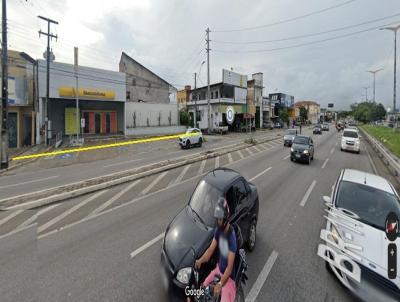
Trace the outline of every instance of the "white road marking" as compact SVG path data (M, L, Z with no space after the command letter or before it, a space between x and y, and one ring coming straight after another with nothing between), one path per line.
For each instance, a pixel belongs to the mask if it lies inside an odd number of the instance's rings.
M124 161L112 164L106 165L104 166L105 168L110 167L121 165L124 165L125 164L134 162L142 160L143 159L136 159L132 160Z
M263 151L259 148L259 147L255 145L255 146L252 147L259 152Z
M153 182L148 185L140 194L140 195L144 195L148 193L160 180L168 174L168 171L164 171L166 172L161 173L158 177L153 180Z
M374 172L374 174L378 175L377 169L375 164L372 159L366 147L365 150L369 159L371 165Z
M241 151L239 150L237 151L239 155L241 158L242 160L244 157Z
M324 162L321 168L324 169L329 160L329 158L327 158Z
M36 179L29 181L13 184L8 185L0 186L0 189L4 189L5 188L18 186L26 184L38 182L47 180L59 177L59 175L55 175L57 176L45 177L47 178Z
M257 146L263 150L261 151L264 151L268 148L262 144L260 144Z
M245 300L247 302L252 302L256 301L257 297L263 286L272 268L278 257L278 252L274 250L273 250L267 261L264 266L257 279L253 285Z
M157 242L161 240L164 236L164 233L161 233L161 234L154 238L148 242L131 253L130 256L131 260L133 258L144 251L145 250L153 245Z
M269 143L265 143L265 144L267 147L269 149L274 147L274 145L272 145Z
M254 180L267 172L271 169L273 168L271 167L270 167L266 169L255 176L254 177L250 179L250 181L254 181Z
M19 210L12 212L12 213L1 220L0 221L0 226L4 224L10 220L24 211L25 210Z
M98 197L108 191L108 189L106 190L100 191L86 199L80 203L76 205L44 224L39 227L38 228L37 232L40 233L44 231L53 225L57 223L72 213L76 211L85 205Z
M231 162L232 164L233 160L231 153L228 153L228 158L230 164Z
M300 206L303 207L304 207L311 193L317 182L315 181L317 180L313 180L313 181L307 190L303 198L300 203Z
M201 175L203 172L205 167L206 161L207 160L203 160L201 163L199 171L198 171L197 175Z
M330 154L333 154L335 149L336 148L332 148L330 152Z
M281 160L285 160L289 158L290 156L290 154L286 156Z
M177 178L175 179L174 184L176 184L180 182L182 181L180 180L182 180L184 176L190 168L191 166L191 164L190 164L186 166L185 167L181 172Z
M31 217L18 226L16 229L22 228L26 226L28 226L36 222L39 217L45 213L60 205L61 204L56 204L49 206L39 211Z
M215 159L215 169L217 169L218 168L220 163L218 162L220 162L219 159L220 159L218 155Z
M335 146L338 146L338 142L336 142Z
M108 207L122 196L127 192L134 187L139 183L143 180L142 179L138 179L127 186L122 190L115 195L110 199L107 201L103 203L98 207L92 211L89 215L90 216L98 213L102 211L106 208Z
M250 156L254 154L253 150L252 152L249 146L248 148L244 149L249 153Z

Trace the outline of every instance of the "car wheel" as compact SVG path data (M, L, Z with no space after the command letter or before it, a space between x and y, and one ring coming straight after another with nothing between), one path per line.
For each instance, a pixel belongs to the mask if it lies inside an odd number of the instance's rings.
M257 221L254 219L253 219L250 226L248 238L247 243L247 247L250 252L253 251L256 245L256 227Z
M199 138L198 146L201 147L202 145L202 138Z
M358 152L357 150L357 154L360 154L360 149Z
M343 148L341 148L340 149L343 153Z
M314 158L314 153L311 158L312 161Z
M293 161L293 158L291 157L290 156L290 161L294 162Z

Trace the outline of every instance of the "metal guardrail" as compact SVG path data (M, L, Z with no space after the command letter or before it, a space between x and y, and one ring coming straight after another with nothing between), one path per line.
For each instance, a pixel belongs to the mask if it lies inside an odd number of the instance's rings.
M381 143L376 139L369 134L363 129L359 128L363 134L368 140L373 148L382 159L385 164L389 167L391 171L396 177L400 177L400 161L398 157L393 154Z

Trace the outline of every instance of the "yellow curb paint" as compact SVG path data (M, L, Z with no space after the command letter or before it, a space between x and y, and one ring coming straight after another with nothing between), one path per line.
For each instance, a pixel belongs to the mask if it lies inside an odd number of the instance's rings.
M29 159L33 158L42 157L52 156L64 154L71 153L83 152L96 150L116 147L136 144L166 140L175 139L181 136L195 136L198 134L175 134L177 135L172 135L159 137L155 137L144 139L133 140L125 142L108 144L88 147L76 148L65 150L56 151L43 153L34 154L21 156L17 156L11 159L15 161L18 160Z

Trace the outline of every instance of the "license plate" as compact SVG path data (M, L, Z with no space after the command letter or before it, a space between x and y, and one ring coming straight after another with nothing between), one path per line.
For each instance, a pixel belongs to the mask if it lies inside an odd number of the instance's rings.
M300 158L300 155L298 154L295 155L296 158Z

